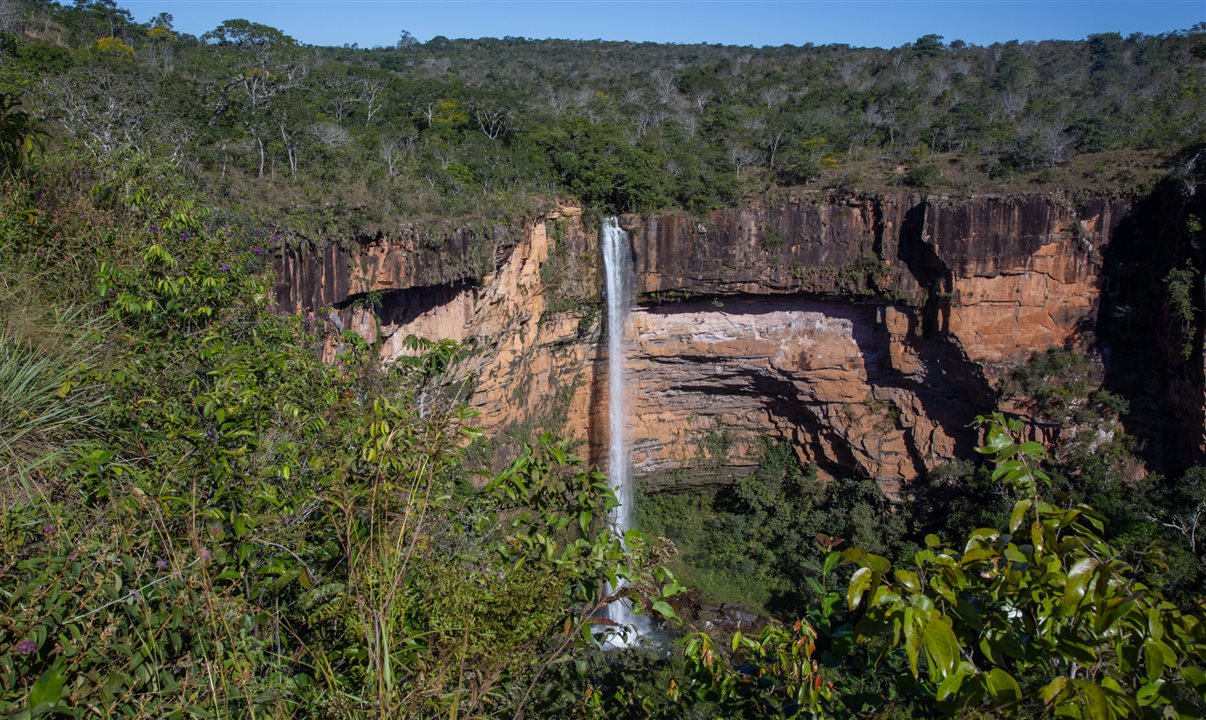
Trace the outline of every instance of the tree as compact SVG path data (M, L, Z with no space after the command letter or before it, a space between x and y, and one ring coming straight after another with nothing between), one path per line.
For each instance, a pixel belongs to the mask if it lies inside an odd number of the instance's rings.
M935 34L927 34L917 39L913 44L913 50L919 56L929 58L941 55L944 49L943 36Z
M384 93L385 87L381 81L370 77L360 77L356 83L356 99L364 106L365 114L365 127L371 125L374 117L383 107L382 97Z
M259 155L258 176L264 177L266 139L277 128L271 121L271 109L277 96L298 86L307 75L308 66L295 41L277 29L240 19L226 21L203 36L205 40L233 51L234 77L223 89L223 100L229 102L231 90L241 89L245 103L242 108L245 127L257 145ZM229 105L223 105L218 112L225 111Z
M413 36L408 30L402 30L399 39L395 45L396 49L405 50L412 48L421 44L419 40Z
M471 104L471 111L478 127L486 137L492 140L498 140L510 127L513 116L513 111L506 98L494 97L480 97L473 100Z
M151 21L147 36L160 59L162 69L166 70L170 69L172 62L172 45L177 37L173 30L173 16L169 13L164 12L159 14Z
M130 77L103 66L74 68L47 89L48 101L56 111L64 126L96 157L108 154L121 147L138 148L154 109L154 95L145 82L131 81Z

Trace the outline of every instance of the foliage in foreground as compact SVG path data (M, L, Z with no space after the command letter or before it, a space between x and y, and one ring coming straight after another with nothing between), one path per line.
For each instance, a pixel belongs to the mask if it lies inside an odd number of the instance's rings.
M912 561L893 567L886 558L855 548L841 553L841 559L856 566L844 596L854 621L830 632L837 648L847 636L869 651L863 670L907 667L892 682L897 691L882 700L910 692L919 712L947 716L1055 716L1087 719L1201 717L1206 689L1206 628L1199 614L1183 611L1137 579L1133 568L1101 538L1102 519L1090 506L1058 507L1044 500L1040 488L1050 481L1040 466L1045 456L1041 444L1013 440L1021 425L998 415L985 419L986 443L979 451L992 457L995 478L1020 492L1006 530L974 530L960 548L931 535ZM788 629L773 624L756 636L733 635L734 660L723 659L709 635L697 634L688 641L687 655L704 680L693 689L737 713L779 717L823 717L850 713L841 688L834 690L816 652L817 634L803 619ZM818 627L831 627L832 607L822 606L811 614ZM833 552L826 561L827 570L837 564L840 555Z
M8 187L0 234L1 299L27 321L0 330L0 370L6 486L0 501L0 711L31 717L52 714L78 717L471 716L522 714L549 667L596 651L595 615L616 597L603 594L604 582L628 578L626 592L651 609L669 612L661 596L678 591L673 578L657 568L658 549L633 536L625 549L603 521L613 497L599 476L584 470L565 444L546 438L526 449L503 474L480 483L461 461L473 433L470 414L452 405L418 414L412 401L420 381L446 360L444 348L383 370L362 347L343 357L339 368L322 365L296 320L271 313L259 234L205 220L204 210L163 192L146 166L102 170L88 187L50 172ZM54 318L39 319L42 306L76 307ZM51 258L46 252L49 237L60 239Z

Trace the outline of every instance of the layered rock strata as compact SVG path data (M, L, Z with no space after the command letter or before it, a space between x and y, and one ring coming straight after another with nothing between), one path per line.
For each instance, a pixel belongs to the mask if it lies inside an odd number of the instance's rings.
M1050 194L948 200L904 194L831 201L802 198L694 217L682 213L620 219L632 237L639 302L628 329L633 453L637 474L669 486L725 480L751 469L764 439L787 438L801 457L829 473L866 474L890 491L956 456L966 456L975 440L967 426L977 413L994 408L996 378L1033 352L1071 344L1095 322L1103 286L1102 253L1130 206L1126 200L1098 199L1079 204ZM380 239L349 250L295 253L278 257L278 302L283 310L299 312L329 331L328 355L336 352L338 331L351 330L378 344L385 362L405 352L406 335L455 339L474 348L457 373L477 379L469 401L495 442L496 461L505 461L512 443L542 428L580 438L596 459L604 458L606 384L599 311L597 227L576 208L565 208L486 248L451 240L446 252L455 262ZM465 257L492 257L490 270L474 275Z

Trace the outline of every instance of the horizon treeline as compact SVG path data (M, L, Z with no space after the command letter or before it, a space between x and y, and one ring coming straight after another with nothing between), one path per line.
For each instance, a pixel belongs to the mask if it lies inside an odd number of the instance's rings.
M465 217L508 221L554 199L572 199L598 211L706 210L746 202L780 186L843 193L906 189L960 193L1053 187L1114 192L1140 191L1166 159L1203 141L1204 26L1160 35L1102 33L1081 41L1009 42L980 47L930 34L895 49L825 46L745 47L508 38L419 42L404 31L395 48L307 47L273 27L233 19L198 37L176 32L168 12L142 24L110 0L89 0L67 5L36 0L2 0L0 7L0 92L21 98L26 109L51 122L56 141L97 159L133 150L171 159L200 181L216 203L309 239L388 230L402 218Z

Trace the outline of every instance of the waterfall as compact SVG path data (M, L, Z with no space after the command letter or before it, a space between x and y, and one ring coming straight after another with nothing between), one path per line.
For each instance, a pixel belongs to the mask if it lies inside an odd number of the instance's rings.
M628 311L632 301L633 267L628 234L621 229L617 217L611 216L602 221L601 240L606 286L608 345L608 402L609 434L608 479L619 504L611 510L609 520L623 544L626 531L632 526L633 498L627 441L627 388L624 369L625 349L624 345ZM606 607L610 621L627 628L624 633L609 641L610 645L621 647L632 645L648 627L646 618L634 614L628 599L611 603ZM622 579L618 588L607 587L609 592L622 588L624 583Z

